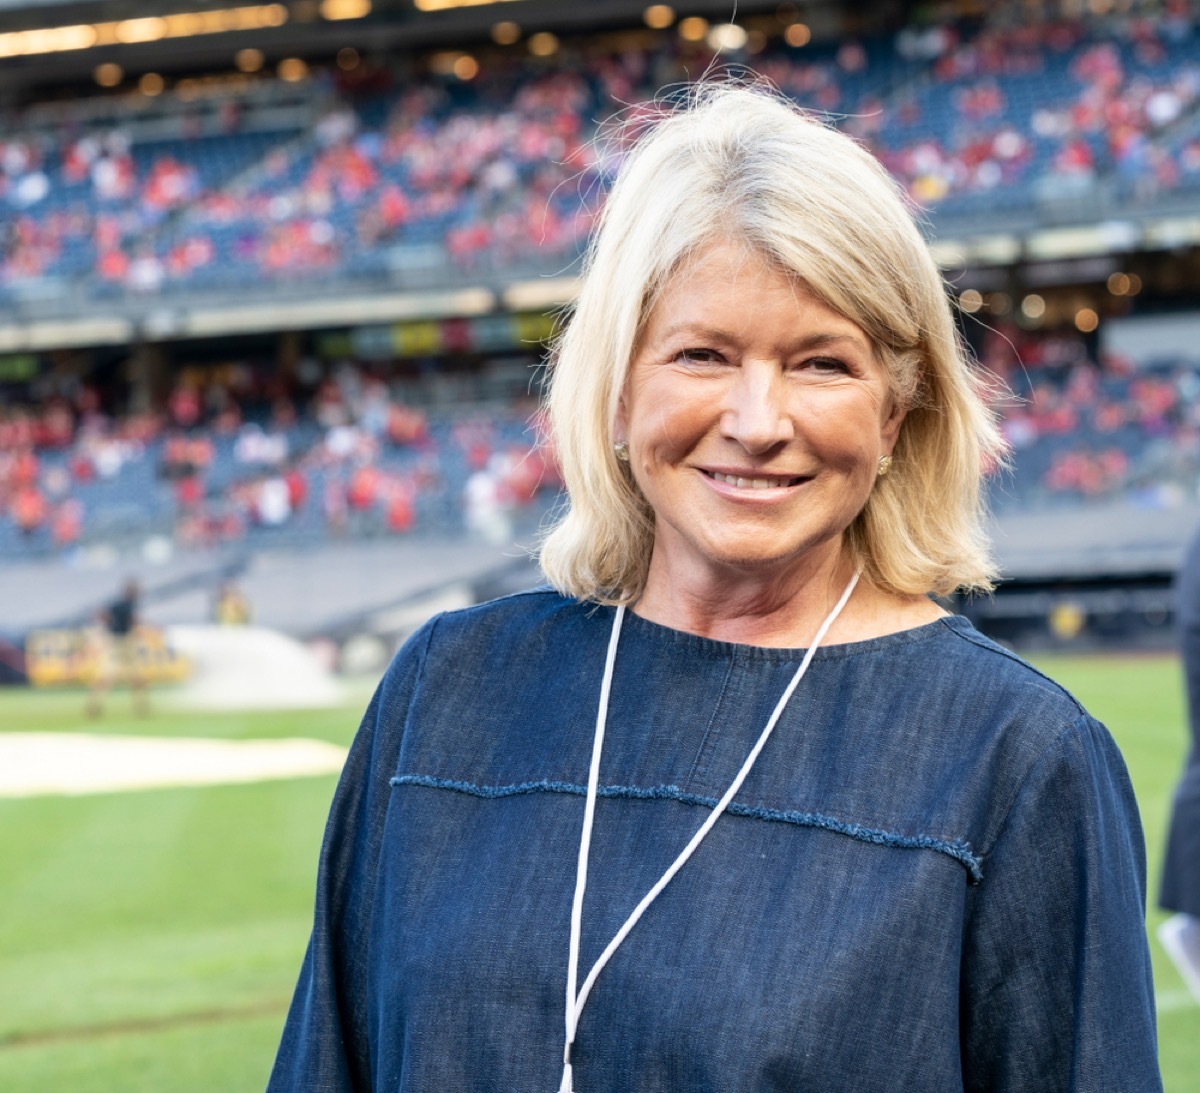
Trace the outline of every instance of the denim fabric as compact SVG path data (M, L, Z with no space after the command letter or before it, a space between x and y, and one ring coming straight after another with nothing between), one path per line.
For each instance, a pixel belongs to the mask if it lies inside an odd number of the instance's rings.
M1200 535L1196 535L1188 548L1176 584L1176 599L1187 694L1190 734L1190 749L1185 769L1175 789L1159 901L1162 908L1200 916Z
M603 970L581 1019L573 1058L576 1093L1079 1091L1159 1090L1149 961L1143 924L1145 860L1136 806L1122 761L1108 733L1059 687L954 617L885 638L821 649L731 808ZM612 613L539 590L441 617L426 625L399 654L370 705L337 792L322 852L314 929L269 1090L555 1093L561 1072L569 919L594 721ZM586 970L732 780L799 662L800 652L735 645L680 633L628 615L616 661L583 921L581 967Z

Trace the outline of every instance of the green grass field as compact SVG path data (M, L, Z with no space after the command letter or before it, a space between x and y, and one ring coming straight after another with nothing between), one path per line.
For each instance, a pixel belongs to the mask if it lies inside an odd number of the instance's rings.
M100 1093L254 1091L265 1082L308 930L317 850L334 778L318 777L249 785L0 801L0 1088L8 1093ZM1040 661L1111 727L1125 751L1139 795L1149 844L1152 892L1155 886L1170 795L1185 749L1179 664L1172 660L1116 657ZM348 744L365 700L347 710L229 715L166 713L134 719L125 694L111 696L108 713L99 725L84 720L81 695L0 691L0 731L83 731L234 738L304 736ZM1167 1093L1194 1093L1200 1071L1200 1008L1193 1004L1174 970L1153 941L1160 1014L1161 1055ZM1151 911L1151 931L1162 918Z

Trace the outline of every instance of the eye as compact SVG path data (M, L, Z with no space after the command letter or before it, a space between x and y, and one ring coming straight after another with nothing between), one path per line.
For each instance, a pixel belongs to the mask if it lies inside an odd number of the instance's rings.
M842 359L831 357L817 357L804 360L799 366L798 370L811 372L819 374L847 374L852 371L850 365Z
M684 364L709 365L724 363L725 357L717 350L697 346L685 348L679 351L674 355L673 360Z

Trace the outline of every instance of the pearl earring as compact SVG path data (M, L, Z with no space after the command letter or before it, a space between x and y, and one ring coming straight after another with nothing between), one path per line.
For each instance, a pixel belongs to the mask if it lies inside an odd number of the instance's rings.
M893 457L889 455L885 455L880 457L878 462L877 473L879 477L886 476L890 470L893 462Z
M629 453L629 448L627 442L623 441L618 441L613 446L613 450L617 459L622 462L628 463L630 458Z

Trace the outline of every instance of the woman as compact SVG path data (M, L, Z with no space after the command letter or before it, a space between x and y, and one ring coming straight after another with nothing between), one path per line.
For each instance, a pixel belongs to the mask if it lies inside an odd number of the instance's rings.
M993 573L981 529L980 470L1001 446L958 343L941 278L891 179L858 145L761 91L709 87L641 138L610 196L575 312L557 351L550 411L571 505L544 545L542 566L555 586L433 619L399 653L368 711L337 793L322 855L314 931L272 1079L271 1090L748 1091L1153 1090L1159 1088L1144 915L1144 856L1133 794L1112 739L1067 693L939 607L929 594L989 587Z

